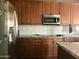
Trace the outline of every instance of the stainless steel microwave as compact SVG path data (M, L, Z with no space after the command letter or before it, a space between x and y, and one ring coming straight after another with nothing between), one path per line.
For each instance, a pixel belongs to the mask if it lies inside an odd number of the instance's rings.
M48 25L60 25L61 21L61 19L60 15L43 15L43 22L41 23Z

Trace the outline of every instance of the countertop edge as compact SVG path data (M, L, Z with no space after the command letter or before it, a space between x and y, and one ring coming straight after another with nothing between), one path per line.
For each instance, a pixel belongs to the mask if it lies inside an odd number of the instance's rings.
M76 58L79 59L79 56L78 56L71 51L69 50L65 47L60 44L61 43L63 42L57 42L56 44L69 53ZM70 43L70 42L69 41L69 43Z

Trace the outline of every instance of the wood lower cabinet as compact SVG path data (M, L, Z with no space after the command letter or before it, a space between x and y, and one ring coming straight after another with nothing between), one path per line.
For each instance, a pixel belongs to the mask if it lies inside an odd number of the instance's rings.
M65 41L61 38L54 38L54 57L57 57L58 53L58 48L56 43L59 42L63 42Z
M32 58L36 59L34 58L39 59L43 58L44 59L56 57L58 56L58 48L56 43L59 42L78 42L79 40L78 38L49 38L35 37L30 37L26 38L18 38L16 41L16 49L17 55L18 57L23 59L24 58L28 58L26 59L30 58L34 59Z
M54 47L53 49L54 45L53 41L54 43L53 38L42 38L42 42L41 51L41 56L47 58L53 57L54 56L54 52L53 54L54 51Z
M24 38L18 38L16 41L16 48L17 56L20 58L24 58L29 57L29 40L28 40Z
M42 59L46 58L44 59L51 57L53 57L54 53L53 54L54 50L53 47L54 49L53 39L51 38L38 38L34 37L36 38L18 38L16 42L17 43L16 46L17 56L20 58L44 58Z
M79 42L79 38L73 38L77 41L75 42Z
M63 38L64 42L79 42L79 38L75 37L77 38Z
M41 57L41 45L42 47L41 43L41 39L39 38L32 38L28 41L30 41L29 44L30 45L29 48L30 52L29 50L30 57Z
M64 42L76 42L76 38L63 38Z

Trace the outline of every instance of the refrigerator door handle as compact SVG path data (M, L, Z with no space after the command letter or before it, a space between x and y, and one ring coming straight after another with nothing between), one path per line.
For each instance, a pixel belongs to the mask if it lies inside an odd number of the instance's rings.
M15 39L13 27L10 27L9 30L9 43L15 43Z

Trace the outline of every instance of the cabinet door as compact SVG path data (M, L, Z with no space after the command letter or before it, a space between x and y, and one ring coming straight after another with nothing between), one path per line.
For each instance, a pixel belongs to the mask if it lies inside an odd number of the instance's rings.
M71 12L71 21L72 19L71 23L72 21L72 25L79 25L79 3L72 3Z
M47 15L50 14L50 2L47 1L43 1L43 15Z
M48 54L48 57L54 57L54 42L53 38L48 38L47 41L48 39L48 44L47 42L48 48L48 52L47 50Z
M31 5L30 9L31 7L31 16L30 14L31 18L31 24L35 25L38 24L38 25L42 24L42 1L31 1L30 7Z
M42 42L41 51L41 56L46 58L49 57L47 58L53 57L53 55L54 49L53 51L54 48L53 43L53 39L51 38L42 38Z
M61 38L54 38L54 56L56 57L58 54L58 48L56 43L59 42L63 42L65 41Z
M64 38L62 39L66 42L76 42L76 39L74 38Z
M9 3L13 3L12 4L15 8L17 13L18 23L19 24L21 24L21 0L8 0L11 2Z
M60 8L61 20L62 25L66 25L70 24L70 13L71 5L73 4L69 3L61 3L60 6Z
M29 40L28 40L24 38L18 38L16 41L16 48L17 56L20 58L24 58L29 57Z
M50 13L54 15L59 15L60 13L60 3L58 2L51 2L50 5Z
M22 16L21 8L22 8L21 4L22 0L18 0L19 2L15 3L20 5L17 7L16 8L20 9L16 12L18 12L17 17L18 15L18 24L22 25L21 24Z
M75 38L73 39L77 42L79 42L79 38Z
M22 8L21 11L22 9L22 14L21 15L22 19L21 20L22 24L30 24L30 2L26 0L23 0L22 2L22 6L21 4Z
M30 52L30 57L40 57L41 53L41 42L40 38L32 38L30 41L30 50L29 54Z

